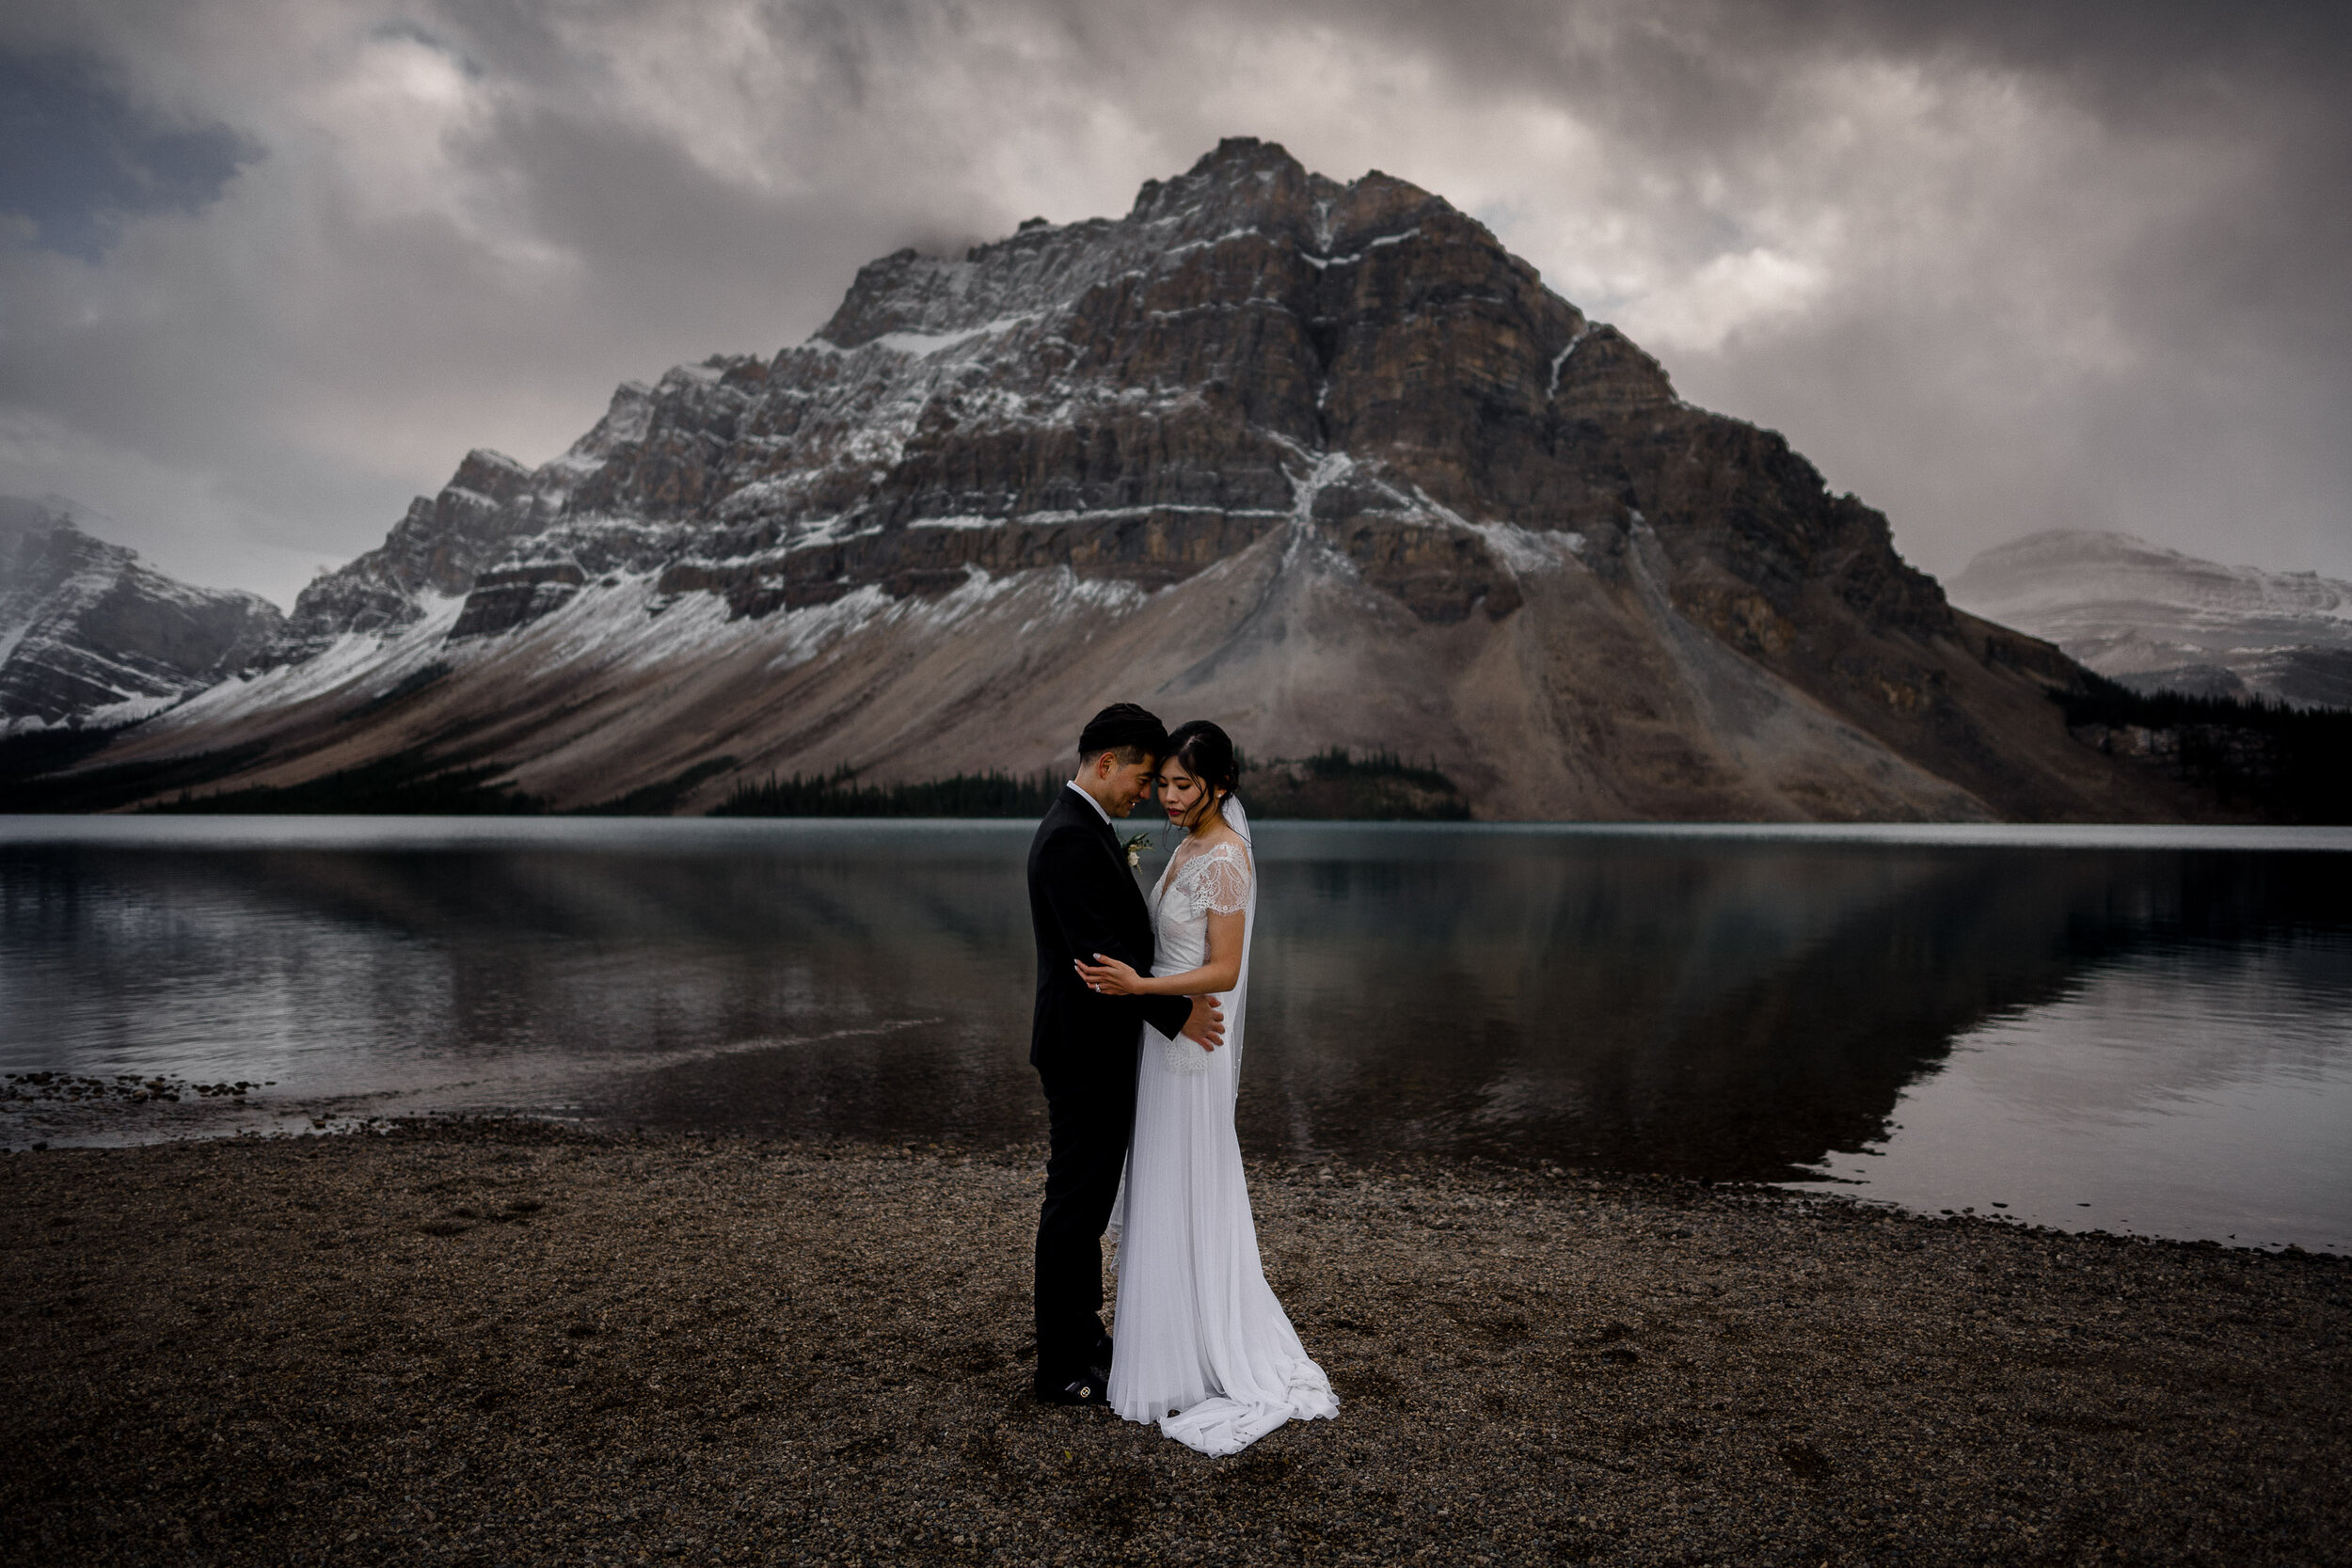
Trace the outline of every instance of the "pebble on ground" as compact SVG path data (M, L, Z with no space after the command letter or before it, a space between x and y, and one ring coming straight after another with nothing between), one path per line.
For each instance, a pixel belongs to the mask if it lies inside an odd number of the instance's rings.
M1232 1459L1208 1460L1104 1411L1040 1407L1027 1395L1029 1248L1039 1180L1036 1151L853 1148L691 1139L610 1140L526 1124L453 1124L335 1138L245 1139L0 1157L0 1559L12 1564L205 1563L2321 1563L2352 1560L2346 1269L2341 1261L1919 1218L1774 1193L1438 1163L1252 1166L1267 1274L1343 1400L1337 1421L1289 1425Z

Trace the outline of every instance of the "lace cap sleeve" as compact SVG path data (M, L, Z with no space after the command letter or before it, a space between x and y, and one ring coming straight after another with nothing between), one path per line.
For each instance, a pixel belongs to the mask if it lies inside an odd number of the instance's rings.
M1247 909L1251 886L1251 872L1244 853L1232 845L1222 845L1202 857L1190 870L1189 889L1196 909L1202 912L1235 913Z

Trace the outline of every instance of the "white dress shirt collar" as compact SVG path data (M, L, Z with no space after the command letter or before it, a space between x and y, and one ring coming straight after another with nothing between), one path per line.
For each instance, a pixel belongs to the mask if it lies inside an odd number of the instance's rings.
M1102 820L1107 826L1111 820L1104 807L1089 793L1082 788L1075 781L1071 781L1065 785L1079 797Z

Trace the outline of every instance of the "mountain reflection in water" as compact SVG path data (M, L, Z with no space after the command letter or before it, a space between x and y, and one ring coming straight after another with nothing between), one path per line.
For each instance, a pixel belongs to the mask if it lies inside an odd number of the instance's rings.
M2339 851L2044 842L1273 824L1259 832L1263 886L1240 1125L1246 1149L1295 1157L1417 1149L1726 1179L1873 1178L1865 1150L1903 1158L1894 1121L1933 1123L1936 1150L1888 1195L1925 1207L2020 1155L1991 1132L2006 1102L2047 1117L2079 1103L2066 1135L2176 1111L2163 1137L2113 1136L2113 1159L2166 1160L2197 1135L2199 1085L2258 1085L2256 1119L2351 1108L2352 939ZM12 1105L0 1140L113 1141L321 1117L502 1109L653 1129L993 1141L1034 1136L1042 1119L1025 1053L1033 959L1021 872L1026 825L573 822L514 831L246 825L242 837L158 827L0 844L0 1068L278 1082L248 1106ZM2351 1237L2352 1136L2319 1126L2290 1142L2296 1165L2265 1223L2312 1245ZM1958 1041L1977 1109L1956 1119L1931 1103ZM2233 1211L2178 1196L2143 1224L2222 1225ZM1986 1063L2026 1075L1987 1090Z

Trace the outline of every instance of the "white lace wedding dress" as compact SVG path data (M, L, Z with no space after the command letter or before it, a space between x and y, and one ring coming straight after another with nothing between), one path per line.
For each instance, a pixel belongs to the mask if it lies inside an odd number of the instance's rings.
M1172 975L1206 961L1208 913L1245 911L1244 958L1235 988L1219 998L1225 1012L1226 1043L1213 1053L1144 1026L1135 1125L1126 1176L1113 1222L1118 1238L1115 1354L1107 1391L1112 1407L1125 1419L1159 1423L1164 1433L1209 1455L1232 1454L1288 1420L1335 1417L1339 1406L1324 1372L1309 1356L1263 1273L1234 1123L1234 1106L1245 1035L1249 939L1255 935L1255 879L1246 816L1235 803L1227 817L1244 840L1202 849L1189 841L1180 846L1152 893L1156 973Z

